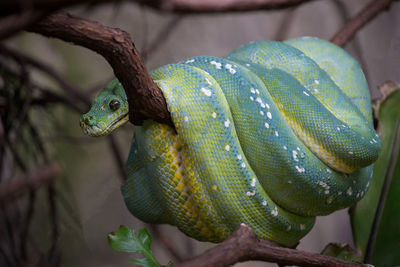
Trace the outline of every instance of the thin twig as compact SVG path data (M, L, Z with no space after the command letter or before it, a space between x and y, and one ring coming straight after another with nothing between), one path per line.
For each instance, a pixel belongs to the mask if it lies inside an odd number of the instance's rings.
M87 105L91 103L89 99L82 91L82 89L76 87L66 80L60 75L55 71L53 67L49 66L44 63L37 60L16 50L10 48L0 44L0 54L1 54L7 57L11 57L22 64L27 64L32 66L45 73L51 77L56 81L57 81L61 88L67 92L73 97L78 99Z
M393 0L373 0L355 16L344 25L340 31L335 34L331 41L337 45L343 47L353 38L356 32L369 22L383 10L389 7Z
M351 262L347 262L336 258L319 254L287 248L281 247L269 241L257 239L256 235L246 225L242 224L227 240L208 250L204 253L194 258L176 265L178 267L186 267L195 266L199 267L206 266L229 266L235 263L240 262L254 260L258 260L277 263L281 265L312 266L339 267L359 267L363 265Z
M19 31L23 30L30 25L38 21L48 14L48 12L41 10L28 10L20 13L12 14L8 16L4 17L0 19L0 40L4 39L10 36Z
M244 1L230 0L200 0L202 1L194 0L134 0L134 1L160 11L169 12L199 13L232 12L241 12L263 10L271 10L282 9L299 5L314 0L248 0ZM82 4L82 0L30 0L29 3L31 9L57 9L78 4ZM10 13L26 9L26 7L22 5L23 1L3 0L0 3L0 10ZM85 0L84 2L88 4L97 4L112 1L110 0Z
M177 263L179 263L183 261L183 258L177 250L175 246L172 244L171 243L168 238L163 235L158 226L159 225L149 224L148 224L153 236L158 240L170 255L174 258L174 262Z
M7 197L11 196L20 191L27 188L35 188L41 184L51 180L61 172L61 167L57 164L53 163L53 164L45 166L39 167L37 170L29 172L21 177L13 178L8 182L4 182L0 183L0 201Z
M182 20L183 16L182 15L178 15L173 17L159 32L155 39L147 46L143 49L141 54L143 59L144 60L148 60L146 59L155 52L160 46L160 45L165 44L168 38L174 30L179 24Z

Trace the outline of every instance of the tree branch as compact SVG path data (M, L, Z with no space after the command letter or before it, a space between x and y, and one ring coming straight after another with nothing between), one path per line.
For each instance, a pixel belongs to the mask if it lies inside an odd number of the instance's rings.
M193 13L208 13L231 12L241 12L263 10L271 10L282 9L299 5L314 0L248 0L244 1L230 0L217 0L219 1L211 0L139 0L142 4L164 12Z
M353 38L357 31L361 29L365 25L369 22L383 10L389 7L393 0L370 0L372 1L355 16L351 19L332 37L330 41L334 43L339 46L343 47Z
M157 10L165 12L197 13L234 12L238 12L262 10L282 9L299 5L313 0L248 0L244 1L230 0L160 0L130 0L133 2L137 2ZM24 1L4 0L0 2L0 10L8 14L22 11L30 9L43 10L61 8L84 3L80 0L30 0L28 4ZM98 4L112 1L110 0L85 0L84 2L88 4Z
M52 14L31 27L29 30L50 37L55 37L85 47L102 55L109 63L113 69L116 76L123 85L127 95L129 104L129 117L131 122L137 125L141 125L144 119L151 118L155 121L173 126L171 118L167 108L166 102L161 91L151 78L130 37L126 32L119 29L107 27L95 22L76 17L64 12Z
M10 36L19 31L23 30L30 25L38 21L45 16L48 12L40 10L28 10L20 13L12 14L8 16L4 17L0 19L0 40L4 39Z
M0 183L0 201L26 188L33 188L39 186L39 185L52 179L61 172L61 167L57 164L52 164L50 165L42 166L36 170L26 174L24 176L11 179L9 182L4 182Z
M258 260L277 263L281 265L312 266L339 267L359 267L363 265L351 262L347 262L333 257L287 248L281 247L276 244L269 241L258 239L248 226L242 224L227 240L208 250L204 253L194 258L176 265L177 267L204 266L229 266L235 263L252 260Z

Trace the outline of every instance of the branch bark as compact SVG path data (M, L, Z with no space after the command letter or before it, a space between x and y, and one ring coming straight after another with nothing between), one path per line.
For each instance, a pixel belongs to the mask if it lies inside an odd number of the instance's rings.
M235 263L244 261L257 260L272 262L282 265L311 266L340 267L359 267L364 265L345 261L335 258L319 254L287 248L281 247L276 244L266 240L258 239L247 225L242 224L228 239L200 255L196 257L176 265L177 267L204 266L229 266Z
M109 63L113 69L115 75L123 85L127 95L129 104L129 118L132 123L137 125L141 125L144 119L151 118L155 121L173 126L171 118L167 108L166 102L161 91L151 78L128 33L119 29L107 27L95 22L73 16L64 12L59 12L51 15L29 28L29 30L49 37L53 37L85 47L102 55Z
M388 8L392 2L392 0L370 0L372 1L355 16L351 19L332 37L330 41L335 44L339 46L344 47L354 36L357 32L359 30L369 22L375 17L383 10Z

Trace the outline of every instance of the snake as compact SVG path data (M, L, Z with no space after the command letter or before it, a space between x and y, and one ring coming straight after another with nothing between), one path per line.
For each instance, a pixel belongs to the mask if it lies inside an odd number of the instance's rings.
M258 41L249 43L233 51L225 57L198 56L160 67L150 72L151 77L162 91L175 128L147 119L141 126L134 126L134 135L127 162L127 178L121 187L126 206L133 215L145 222L174 225L187 235L201 241L220 242L228 238L240 224L244 224L251 228L258 238L266 239L287 247L295 246L312 228L316 218L353 205L364 196L369 186L373 170L373 162L377 159L380 148L380 140L374 129L368 85L360 65L346 51L330 42L315 37L301 37L280 42L276 41ZM92 136L105 136L128 121L128 102L122 84L115 78L95 98L88 113L81 116L80 125L84 132Z

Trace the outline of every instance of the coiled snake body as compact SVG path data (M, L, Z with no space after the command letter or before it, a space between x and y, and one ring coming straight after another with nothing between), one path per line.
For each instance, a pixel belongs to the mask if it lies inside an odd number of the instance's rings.
M317 215L324 215L353 204L365 195L372 173L372 164L377 158L380 142L373 128L369 93L365 78L357 62L342 49L328 42L315 38L300 38L283 42L263 41L250 43L234 51L225 58L203 56L191 58L176 64L166 65L155 70L150 74L164 93L177 133L168 126L148 120L141 126L135 126L135 134L127 163L129 176L122 189L127 207L137 217L149 223L166 223L175 225L186 234L199 240L218 242L228 237L241 223L245 223L261 238L271 240L286 246L293 246L311 229ZM95 100L90 111L81 118L81 126L90 135L104 135L127 121L127 101L121 84L114 79Z

